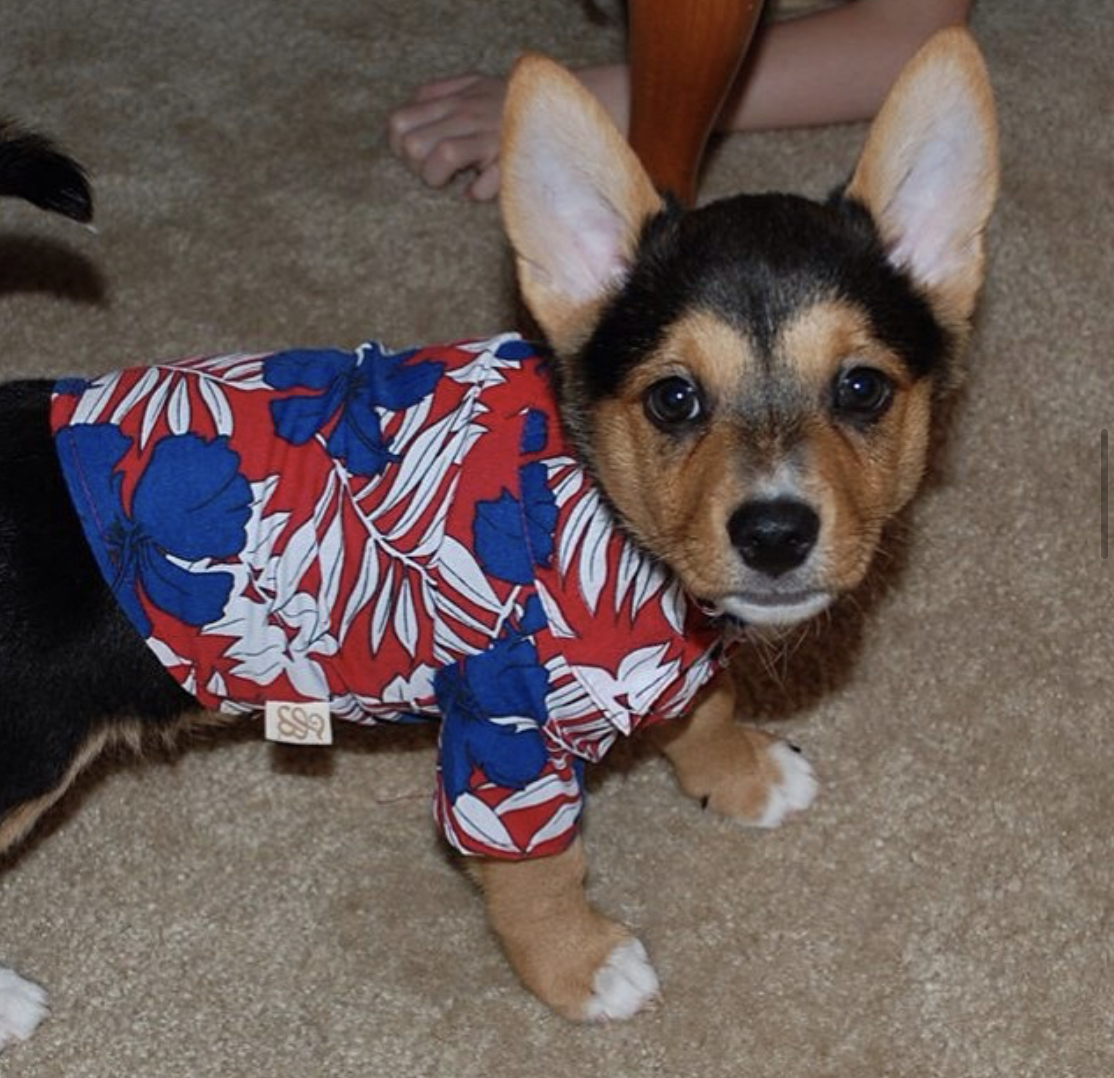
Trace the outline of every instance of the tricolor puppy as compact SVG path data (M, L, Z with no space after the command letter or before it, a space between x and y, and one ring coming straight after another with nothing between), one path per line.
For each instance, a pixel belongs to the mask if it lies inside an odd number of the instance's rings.
M544 352L513 336L393 353L379 346L195 359L116 372L96 379L11 383L0 393L0 847L13 845L107 742L263 710L293 730L322 722L322 709L355 722L440 721L435 814L448 843L471 859L496 933L525 985L570 1019L627 1018L656 996L658 981L643 948L627 929L588 906L583 890L582 771L619 736L650 727L686 792L738 820L768 828L811 802L816 786L805 760L776 738L738 724L726 661L745 625L789 626L820 612L863 580L884 526L914 493L922 473L934 404L951 383L983 273L983 234L997 188L995 119L983 65L970 36L954 29L935 36L903 73L872 129L850 183L823 205L790 195L741 196L687 212L659 196L604 112L568 73L537 56L521 60L510 82L502 163L502 207L525 298L550 342Z

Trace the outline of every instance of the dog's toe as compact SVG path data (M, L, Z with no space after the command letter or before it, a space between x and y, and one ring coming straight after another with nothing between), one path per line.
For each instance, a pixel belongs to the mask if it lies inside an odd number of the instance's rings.
M618 944L595 974L593 980L593 994L585 1006L584 1017L589 1020L599 1021L630 1018L659 995L659 981L642 943L633 937Z
M46 1015L48 1010L46 992L39 986L21 977L9 969L0 966L0 1051L10 1042L27 1039Z
M781 780L771 785L765 807L760 818L754 821L752 825L763 828L773 828L778 826L792 813L802 811L811 805L817 794L819 786L812 769L800 750L782 741L777 741L769 747L769 755L781 771Z

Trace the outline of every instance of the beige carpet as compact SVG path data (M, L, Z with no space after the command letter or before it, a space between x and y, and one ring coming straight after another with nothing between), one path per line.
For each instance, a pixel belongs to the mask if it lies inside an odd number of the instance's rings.
M903 564L869 620L827 644L824 695L793 688L815 680L815 646L775 667L789 687L763 689L763 708L803 696L788 725L825 784L815 809L779 833L755 835L709 819L677 793L661 762L631 755L598 777L588 825L595 899L639 928L665 981L664 1005L630 1024L578 1029L552 1017L518 988L490 938L471 888L439 850L426 808L433 763L429 744L377 731L347 737L328 757L288 757L262 744L253 729L141 769L123 762L98 769L0 880L0 955L52 989L53 1016L34 1039L0 1057L4 1078L256 1078L260 1076L626 1076L912 1078L1108 1078L1114 1071L1114 736L1111 715L1113 561L1100 560L1099 431L1114 426L1114 135L1111 3L984 2L974 18L998 88L1003 123L1004 187L969 386L940 476L920 503ZM497 71L524 45L580 62L619 54L620 28L593 26L575 0L100 0L7 4L0 36L0 109L55 132L95 171L99 236L11 204L0 207L0 374L79 372L198 349L458 338L506 329L515 309L495 210L424 190L387 154L380 134L387 109L421 80L476 64ZM786 187L820 195L851 166L861 129L729 138L715 158L705 192Z

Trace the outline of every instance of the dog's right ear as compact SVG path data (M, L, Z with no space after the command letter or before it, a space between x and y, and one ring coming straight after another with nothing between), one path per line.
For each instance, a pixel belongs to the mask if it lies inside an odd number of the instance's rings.
M905 67L871 127L865 147L846 193L867 207L879 227L890 260L904 270L925 292L937 313L953 331L961 334L971 314L983 276L984 232L997 195L999 166L995 110L985 64L971 34L958 26L936 32Z
M664 206L638 159L595 98L563 67L536 54L520 58L511 73L504 115L500 161L500 203L506 230L515 252L519 283L528 306L558 353L569 352L581 344L597 318L602 304L627 276L644 221Z
M82 223L90 223L93 213L92 193L82 167L43 136L23 130L10 122L0 119L0 196L20 197L43 209L62 214Z

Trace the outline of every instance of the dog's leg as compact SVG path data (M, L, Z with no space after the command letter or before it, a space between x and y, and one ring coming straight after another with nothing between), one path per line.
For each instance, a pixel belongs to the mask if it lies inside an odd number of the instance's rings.
M590 906L584 893L585 855L579 838L564 852L555 856L517 862L482 859L472 868L484 893L489 919L517 975L530 990L559 1014L574 1020L624 1019L633 1015L658 995L658 980L641 943L622 925L608 919Z
M26 1040L47 1014L46 993L37 985L24 979L5 967L0 966L0 1052L9 1042Z
M718 812L754 826L769 828L778 826L790 813L808 808L817 793L817 783L805 758L785 741L735 721L736 691L728 671L722 672L703 690L689 716L654 729L656 744L671 763L683 791Z

